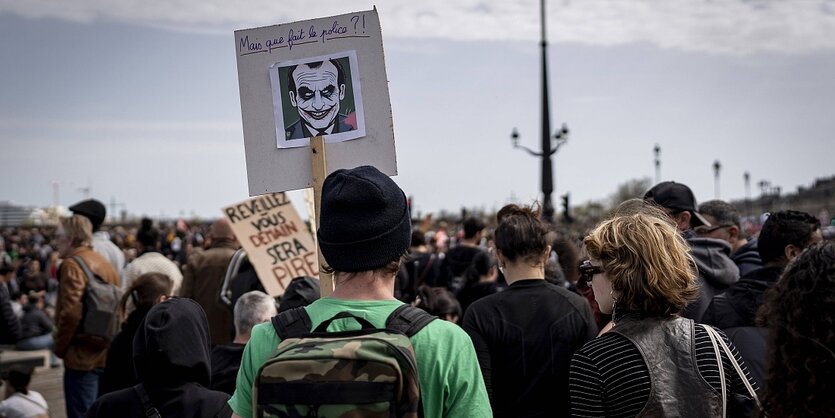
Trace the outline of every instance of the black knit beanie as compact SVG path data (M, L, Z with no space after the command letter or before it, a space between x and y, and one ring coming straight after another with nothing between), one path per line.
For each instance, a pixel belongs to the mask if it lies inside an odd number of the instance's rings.
M321 200L320 223L317 233L319 246L326 261L332 269L342 272L357 272L373 270L384 266L405 254L409 247L411 235L411 223L405 195L393 180L372 166L362 166L352 169L341 169L333 172L324 181Z

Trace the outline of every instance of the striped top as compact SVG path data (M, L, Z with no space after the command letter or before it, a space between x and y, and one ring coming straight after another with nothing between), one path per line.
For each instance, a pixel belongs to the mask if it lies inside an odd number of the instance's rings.
M587 343L574 354L570 368L570 383L571 413L572 417L633 417L639 414L649 399L651 387L649 370L637 347L620 334L609 332ZM695 331L696 362L699 373L717 393L722 389L714 351L708 334L702 327L696 326ZM749 395L746 388L724 352L721 352L723 365L729 393ZM717 330L727 344L754 389L759 390L756 383L751 377L739 353L723 332Z

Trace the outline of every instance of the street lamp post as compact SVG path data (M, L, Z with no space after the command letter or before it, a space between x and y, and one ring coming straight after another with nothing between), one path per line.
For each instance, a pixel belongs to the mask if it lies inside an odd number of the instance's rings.
M715 160L713 164L714 173L715 191L715 199L720 199L720 173L721 165L719 160Z
M553 221L554 208L551 199L551 195L553 192L553 174L551 168L551 156L557 153L558 149L568 141L569 129L564 122L560 129L553 136L548 138L548 145L541 152L537 152L519 143L520 135L515 127L511 134L511 141L514 148L519 148L536 157L541 157L542 161L542 176L541 180L543 197L543 204L542 218L549 222Z
M745 188L745 194L746 212L746 216L751 217L751 208L750 185L750 175L748 171L745 171L743 175L744 182Z
M541 94L542 117L541 134L541 152L535 152L519 144L519 134L515 127L511 136L514 147L524 149L533 155L541 157L541 189L543 196L543 218L550 223L553 219L554 209L551 197L554 189L553 184L553 170L551 156L555 154L560 146L567 141L568 129L565 123L552 137L550 125L550 113L547 62L547 48L546 25L545 0L540 0L541 45L541 81L542 85ZM552 140L556 141L552 148Z
M660 156L661 148L659 144L655 144L654 148L654 152L655 178L655 184L661 183L661 163Z

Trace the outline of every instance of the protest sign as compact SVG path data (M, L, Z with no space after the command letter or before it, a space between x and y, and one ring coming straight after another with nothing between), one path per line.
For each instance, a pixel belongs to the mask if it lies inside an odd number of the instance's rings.
M224 214L229 221L238 240L246 252L268 294L275 297L282 295L292 279L299 276L318 276L319 272L316 247L312 235L287 197L285 193L272 193L255 197L229 206L222 209Z
M392 117L379 18L376 9L330 17L236 31L235 38L247 171L250 196L312 187L312 167L309 144L311 137L321 136L327 144L326 165L328 171L371 164L389 175L397 175Z

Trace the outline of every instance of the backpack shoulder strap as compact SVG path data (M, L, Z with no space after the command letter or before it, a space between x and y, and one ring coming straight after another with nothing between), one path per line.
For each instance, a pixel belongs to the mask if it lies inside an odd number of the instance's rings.
M73 259L82 269L84 272L87 278L91 281L95 278L93 273L88 266L80 256L74 256Z
M278 336L282 341L288 338L295 338L311 332L312 323L309 316L303 307L298 307L286 311L272 317L271 322Z
M437 318L421 309L407 304L403 304L392 312L386 320L386 327L404 334L410 338L416 334L424 327Z

